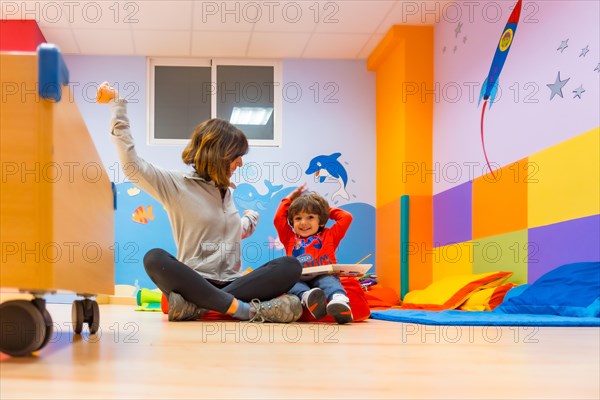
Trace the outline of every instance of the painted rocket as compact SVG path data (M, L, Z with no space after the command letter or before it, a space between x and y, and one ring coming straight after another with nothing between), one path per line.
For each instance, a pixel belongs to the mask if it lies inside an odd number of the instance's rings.
M498 87L498 80L510 49L513 42L521 11L522 0L518 0L505 26L492 61L490 70L483 84L480 94L478 105L484 100L481 117L480 128L481 141L484 155L486 162L492 176L495 178L495 175L488 158L485 146L484 135L484 119L485 111L488 100L490 104L490 108L496 96Z
M490 100L490 108L494 100L497 92L498 84L498 79L505 62L513 41L519 20L522 6L522 0L518 0L505 26L492 61L490 70L484 82L480 94L479 103L483 100Z

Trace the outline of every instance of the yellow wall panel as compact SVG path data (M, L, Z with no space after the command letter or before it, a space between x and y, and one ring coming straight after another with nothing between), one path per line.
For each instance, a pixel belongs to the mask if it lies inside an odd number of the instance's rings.
M432 281L436 281L451 276L472 274L473 254L472 242L462 242L444 246L436 247L431 255L433 263L432 270Z
M600 210L600 129L597 128L535 154L529 157L530 169L527 179L528 183L528 224L530 228L582 217L599 214Z

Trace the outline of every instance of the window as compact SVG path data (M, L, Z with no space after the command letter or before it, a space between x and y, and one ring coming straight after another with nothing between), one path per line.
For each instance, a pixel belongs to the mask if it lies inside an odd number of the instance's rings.
M281 99L278 83L280 79L280 63L251 60L238 61L234 60L192 60L152 58L149 62L148 106L149 124L149 144L187 144L191 134L196 125L209 118L221 118L229 121L245 132L251 146L279 146L281 142Z

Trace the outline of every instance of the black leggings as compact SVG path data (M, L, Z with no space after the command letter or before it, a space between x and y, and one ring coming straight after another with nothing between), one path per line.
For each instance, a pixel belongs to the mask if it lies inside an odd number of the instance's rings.
M269 300L287 292L300 278L302 267L299 261L293 257L281 257L268 262L255 270L228 283L221 285L209 281L162 249L152 249L145 254L143 262L146 272L159 289L168 296L171 291L175 291L188 301L194 303L199 307L224 313L226 312L235 298L248 303L255 298L262 301Z

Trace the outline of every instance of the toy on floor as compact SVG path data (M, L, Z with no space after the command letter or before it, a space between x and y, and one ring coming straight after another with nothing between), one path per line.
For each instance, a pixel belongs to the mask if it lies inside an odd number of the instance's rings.
M162 292L155 290L151 290L146 288L142 288L136 292L136 300L138 307L135 308L135 311L152 311L161 312L161 304Z

